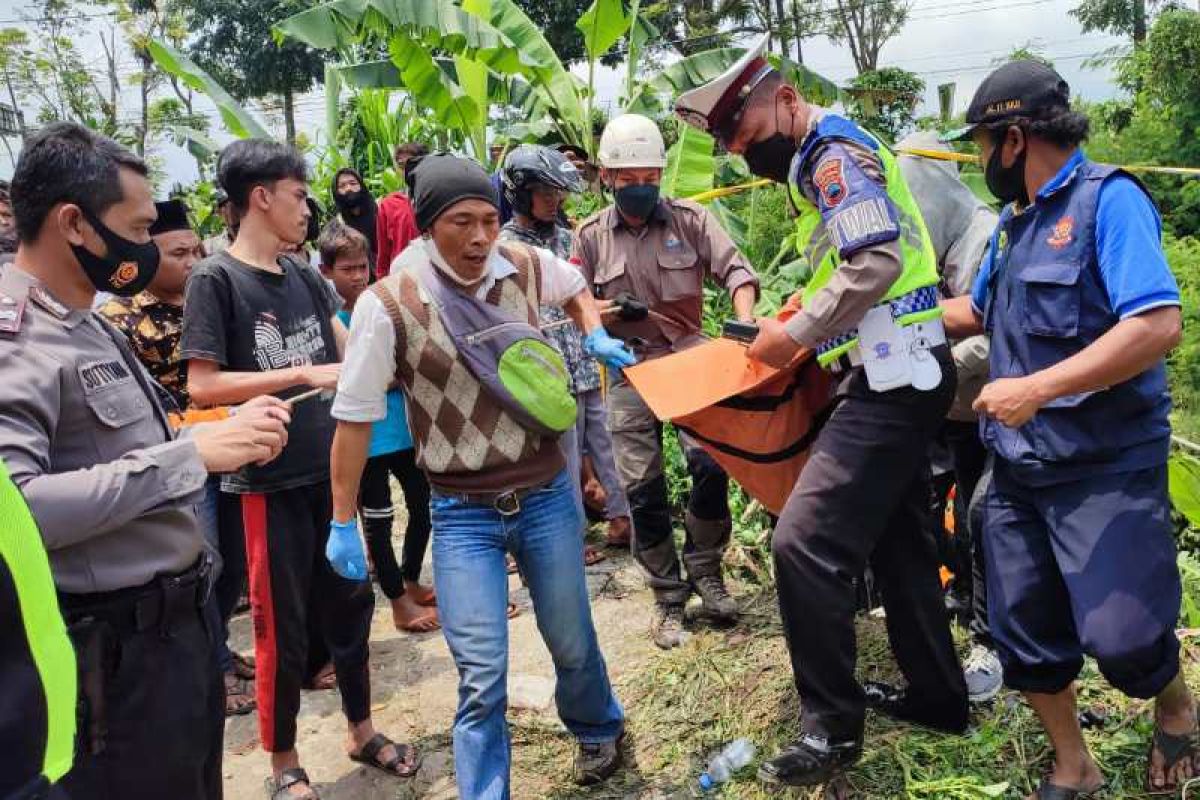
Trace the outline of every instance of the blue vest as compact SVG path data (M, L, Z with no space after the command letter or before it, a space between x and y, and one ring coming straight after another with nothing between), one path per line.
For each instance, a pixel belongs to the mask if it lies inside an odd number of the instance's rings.
M992 239L993 264L983 323L991 339L990 372L992 379L1025 376L1061 362L1090 345L1118 323L1099 270L1096 229L1099 190L1107 178L1120 172L1117 168L1084 160L1059 188L1042 195L1023 214L1014 214L1011 205L1003 211ZM1027 425L1015 430L985 416L981 421L983 441L1027 483L1041 485L1107 472L1140 469L1165 463L1169 447L1171 404L1163 361L1138 376L1105 390L1061 397L1044 406Z

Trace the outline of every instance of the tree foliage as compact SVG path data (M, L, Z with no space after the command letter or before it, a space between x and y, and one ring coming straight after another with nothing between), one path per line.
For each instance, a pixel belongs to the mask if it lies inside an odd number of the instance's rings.
M857 75L845 92L849 98L846 103L849 114L868 128L893 142L899 139L913 127L915 121L914 112L925 86L925 82L915 74L896 67L863 72Z
M272 25L296 9L289 0L178 0L187 13L188 25L194 36L187 51L198 64L239 100L277 96L282 99L288 141L295 140L294 95L309 90L324 74L324 58L321 53L296 41L274 42L271 31Z
M858 72L874 71L878 68L880 52L885 44L898 34L908 18L911 7L911 0L835 0L830 11L826 34L834 44L847 44Z

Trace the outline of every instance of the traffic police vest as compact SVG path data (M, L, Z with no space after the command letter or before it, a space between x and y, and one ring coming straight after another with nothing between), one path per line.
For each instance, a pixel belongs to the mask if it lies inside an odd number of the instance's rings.
M902 273L885 294L882 302L890 304L897 325L904 326L939 318L937 257L917 204L910 193L894 155L874 137L849 120L833 114L826 114L818 122L793 160L789 175L788 190L791 201L798 214L796 222L796 250L805 256L814 271L802 294L805 305L828 283L844 257L838 237L831 234L826 216L801 190L800 179L811 167L809 160L827 144L843 142L870 148L879 158L884 168L887 196L898 213L899 239L902 256ZM818 344L818 361L824 367L858 346L857 331L851 331ZM852 192L857 188L851 183L843 191Z
M0 776L0 795L60 779L72 766L76 720L76 660L57 601L56 592L41 535L21 495L0 462L0 609L0 681L5 697L0 733L6 764L16 765L16 770Z
M992 263L984 317L985 329L991 338L990 379L1027 376L1062 361L1085 349L1119 322L1099 271L1096 229L1099 192L1106 179L1124 171L1084 160L1062 185L1040 196L1021 214L1011 205L1004 210L991 242ZM1065 396L1048 403L1025 425L1015 430L985 416L982 423L984 442L1020 474L1031 477L1066 467L1145 458L1146 448L1168 454L1170 401L1164 361L1133 378L1105 390Z

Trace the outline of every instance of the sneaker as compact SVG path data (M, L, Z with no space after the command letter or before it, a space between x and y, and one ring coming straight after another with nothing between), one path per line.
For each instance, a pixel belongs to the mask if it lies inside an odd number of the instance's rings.
M684 606L680 604L660 604L656 605L656 615L651 628L652 637L655 644L660 648L666 650L672 649L686 643L692 635L684 629Z
M584 786L594 785L602 782L614 774L621 764L622 760L620 745L623 734L617 740L603 743L579 743L574 764L574 780L577 785Z
M862 750L861 741L830 742L823 737L812 734L805 734L773 759L763 763L758 770L758 779L767 784L794 786L806 786L824 784L859 760Z
M692 582L696 593L700 596L704 611L712 616L725 619L730 619L737 616L738 608L736 601L729 593L722 578L718 573L695 578Z
M964 678L967 686L969 702L980 703L993 699L1000 691L1003 683L1002 667L995 651L977 643L972 649L964 665Z

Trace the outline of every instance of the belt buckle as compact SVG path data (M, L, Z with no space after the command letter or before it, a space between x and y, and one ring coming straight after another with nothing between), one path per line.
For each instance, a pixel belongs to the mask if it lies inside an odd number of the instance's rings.
M516 491L509 491L495 497L493 504L494 509L504 516L509 516L514 515L520 512L520 501Z

